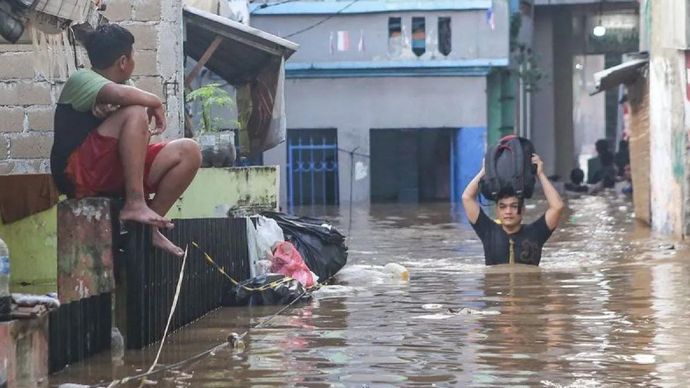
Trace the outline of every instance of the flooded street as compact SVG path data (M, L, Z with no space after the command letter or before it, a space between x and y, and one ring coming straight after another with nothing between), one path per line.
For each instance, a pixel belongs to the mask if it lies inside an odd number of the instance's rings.
M587 197L570 200L560 227L545 246L540 267L514 266L485 267L481 243L463 217L447 204L415 205L379 205L354 209L349 241L349 260L335 286L319 290L312 304L297 306L271 321L266 327L248 331L243 353L225 348L173 370L149 378L162 387L293 386L499 386L516 385L552 387L627 386L685 386L690 379L690 292L690 251L676 242L652 236L632 219L632 203L617 199ZM242 333L280 309L276 307L220 309L168 337L160 363L172 364L222 343L230 332ZM156 345L141 351L127 351L123 365L113 365L107 352L51 377L51 386L67 382L108 386L109 381L146 370L155 356ZM410 272L410 282L401 281L382 269L387 262L404 265ZM332 221L343 234L349 233L349 209L344 206ZM545 204L540 201L535 208L528 208L526 218L529 222L541 215Z

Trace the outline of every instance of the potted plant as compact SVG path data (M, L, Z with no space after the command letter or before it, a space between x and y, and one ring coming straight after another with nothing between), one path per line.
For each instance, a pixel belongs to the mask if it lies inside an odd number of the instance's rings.
M237 121L228 119L218 115L220 109L229 110L234 106L234 102L230 94L216 83L212 83L200 87L188 93L185 98L186 102L199 102L201 106L201 115L200 126L196 137L201 146L203 159L202 166L206 167L211 166L218 167L231 166L235 160L236 154L234 140L234 130L224 129L232 125L237 126Z

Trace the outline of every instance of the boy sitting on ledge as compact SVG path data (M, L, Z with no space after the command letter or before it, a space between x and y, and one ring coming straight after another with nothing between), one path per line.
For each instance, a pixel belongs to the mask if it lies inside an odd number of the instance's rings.
M119 216L121 221L134 221L151 225L153 245L178 257L185 253L161 233L159 228L173 228L172 222L164 216L192 181L201 163L201 155L197 143L190 139L179 139L164 143L149 144L150 136L162 133L166 128L165 111L160 99L153 94L131 86L129 80L135 65L133 54L134 37L129 31L119 25L107 24L98 27L83 39L93 69L81 69L72 74L64 86L57 104L54 122L54 142L51 152L51 170L57 188L69 197L77 199L92 196L125 197L125 202ZM155 128L149 131L149 123L155 119ZM157 193L152 201L147 202L150 193Z

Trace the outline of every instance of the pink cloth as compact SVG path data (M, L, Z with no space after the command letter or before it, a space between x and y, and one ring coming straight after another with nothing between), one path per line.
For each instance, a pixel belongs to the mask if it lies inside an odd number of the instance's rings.
M314 279L309 269L305 263L299 252L292 243L285 241L276 243L273 255L272 264L270 270L274 273L278 273L292 278L298 281L308 288L314 286Z

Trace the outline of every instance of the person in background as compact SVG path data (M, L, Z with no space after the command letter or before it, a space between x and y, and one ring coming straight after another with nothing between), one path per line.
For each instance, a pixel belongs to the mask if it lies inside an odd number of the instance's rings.
M606 158L607 163L610 155L611 163L613 163L613 155L609 148L608 140L604 139L599 139L595 144L595 148L598 156L589 159L587 168L588 172L587 177L587 184L596 184L602 180L602 170L605 168L602 159Z
M631 170L631 166L629 163L624 166L622 180L621 180L615 184L615 191L620 194L627 196L631 196L633 192L632 179Z
M580 193L586 193L589 191L589 187L583 184L584 176L584 172L579 168L575 168L571 170L570 177L570 182L565 184L565 189L568 191Z
M596 183L590 186L590 194L596 194L605 189L610 189L614 188L617 181L617 172L614 163L614 157L611 152L601 154L600 158L601 164L601 168L597 175Z
M629 148L629 144L627 140L620 140L619 145L618 151L615 155L615 163L618 173L618 177L623 177L625 172L625 166L630 164Z

